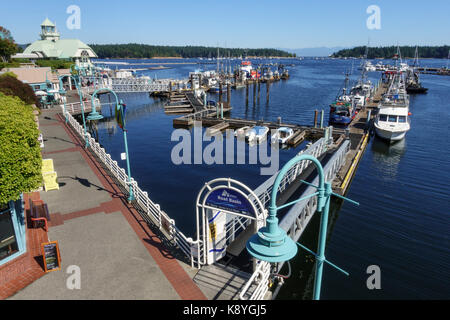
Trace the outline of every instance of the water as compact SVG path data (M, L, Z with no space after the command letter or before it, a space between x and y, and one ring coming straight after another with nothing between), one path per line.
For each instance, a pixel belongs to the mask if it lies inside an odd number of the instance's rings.
M371 139L347 196L361 203L359 207L333 200L329 237L327 245L327 258L350 273L349 278L328 266L324 267L322 299L448 299L450 262L449 221L450 170L449 157L449 122L450 77L421 75L422 84L430 89L428 95L419 95L411 97L412 127L405 140L391 146L375 138ZM190 237L195 233L195 198L205 182L220 177L233 177L254 188L268 178L259 174L259 165L174 165L171 160L171 150L178 142L171 142L173 116L165 116L162 103L143 94L121 95L128 107L128 137L132 175L139 183L140 187L174 219L181 230ZM352 79L356 79L359 60L306 60L282 60L287 64L296 64L289 68L291 79L272 84L270 90L270 103L266 103L266 86L261 84L261 101L254 104L252 86L249 93L249 106L245 108L245 89L232 91L232 117L276 121L279 116L288 123L312 124L315 109L325 109L334 98L343 84L345 72L353 70ZM299 299L311 297L313 260L310 255L300 252L292 262L292 276L281 289L278 299ZM125 162L119 160L124 149L122 131L108 132L107 122L99 124L99 140L109 153L125 168ZM199 68L215 69L215 65L179 65L167 70L139 72L157 78L186 78L189 72ZM369 276L366 271L371 264L381 268L381 290L367 290L366 281ZM315 250L319 221L317 215L299 241ZM296 149L281 150L281 166L300 150L301 146ZM445 66L445 60L427 60L420 63L426 66ZM375 83L379 78L379 73L370 73L370 79ZM104 106L103 114L109 116L109 106Z

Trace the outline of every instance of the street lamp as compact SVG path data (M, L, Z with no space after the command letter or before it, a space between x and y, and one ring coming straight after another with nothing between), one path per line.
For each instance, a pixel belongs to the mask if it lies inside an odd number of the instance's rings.
M70 78L74 81L80 100L80 104L82 111L82 115L84 131L85 138L86 144L85 149L89 146L88 138L87 137L86 120L85 120L83 96L81 88L81 81L79 77L77 82L77 78L73 75L64 75L59 77L60 87L60 93L66 94L66 91L62 89L63 85L62 81L65 77L69 77ZM66 99L64 99L64 111L66 119L66 123L68 120L66 112ZM72 69L72 65L71 65L71 71Z
M348 276L348 273L327 260L326 261L325 254L326 237L331 194L354 204L360 205L356 202L332 192L331 183L326 183L323 168L319 160L312 156L308 155L300 155L289 161L282 169L279 173L274 183L271 196L271 202L269 208L269 214L266 227L261 228L258 232L249 239L246 246L250 255L259 260L274 263L284 262L293 258L297 252L297 248L294 241L278 225L277 211L315 196L318 196L317 210L321 215L321 219L319 235L318 253L316 254L301 244L296 244L316 257L316 272L314 290L314 300L320 300L320 296L323 268L323 263L325 262ZM310 161L316 166L319 176L319 186L315 186L307 182L302 180L302 182L316 188L317 192L281 206L276 207L276 199L279 187L283 178L290 168L302 161Z
M109 92L113 94L116 100L116 108L115 113L120 112L121 117L122 121L122 127L124 138L125 149L127 166L128 178L129 189L129 193L128 202L135 200L132 187L131 180L131 174L129 158L127 139L127 131L125 125L126 121L125 120L124 110L123 109L124 105L122 100L119 101L117 94L113 90L106 88L102 88L95 91L92 96L91 101L92 106L93 110L91 114L89 115L88 119L90 118L96 120L98 120L99 115L102 118L104 117L98 114L95 108L94 98L95 98L98 92Z

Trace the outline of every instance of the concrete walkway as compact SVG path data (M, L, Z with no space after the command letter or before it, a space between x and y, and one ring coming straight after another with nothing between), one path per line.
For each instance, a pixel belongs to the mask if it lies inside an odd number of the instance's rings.
M126 203L126 198L90 152L84 149L84 145L79 136L64 122L57 110L44 110L39 118L40 129L44 137L43 159L53 159L55 169L57 173L60 190L40 193L41 199L48 205L51 219L48 236L51 241L58 241L60 247L63 270L47 274L13 296L9 299L159 299L169 300L186 299L192 300L207 299L193 281L188 269L175 259L135 209ZM71 280L72 274L67 273L70 265L79 267L81 278L81 289L68 289L67 282Z

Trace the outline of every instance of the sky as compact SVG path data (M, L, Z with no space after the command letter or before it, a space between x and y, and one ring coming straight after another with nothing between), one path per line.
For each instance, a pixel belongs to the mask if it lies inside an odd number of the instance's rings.
M430 0L426 1L408 0L227 0L121 0L76 0L12 1L0 0L5 3L0 8L0 25L10 30L16 42L20 44L26 44L38 40L41 23L47 18L56 23L62 38L77 38L88 44L137 43L160 45L189 45L216 46L231 48L275 48L350 47L365 45L369 42L370 46L398 45L439 45L450 44L450 0ZM66 12L71 4L80 7L80 29L69 29L66 24L71 15ZM367 13L367 8L373 4L380 8L380 22L379 29L368 29L367 22L374 12Z

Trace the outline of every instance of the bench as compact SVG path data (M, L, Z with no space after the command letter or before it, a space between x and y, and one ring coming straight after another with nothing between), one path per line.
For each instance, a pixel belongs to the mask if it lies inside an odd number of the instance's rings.
M45 229L48 233L48 221L50 221L50 217L47 204L46 204L41 200L34 200L30 199L30 217L34 228L39 227L39 222L44 221Z

